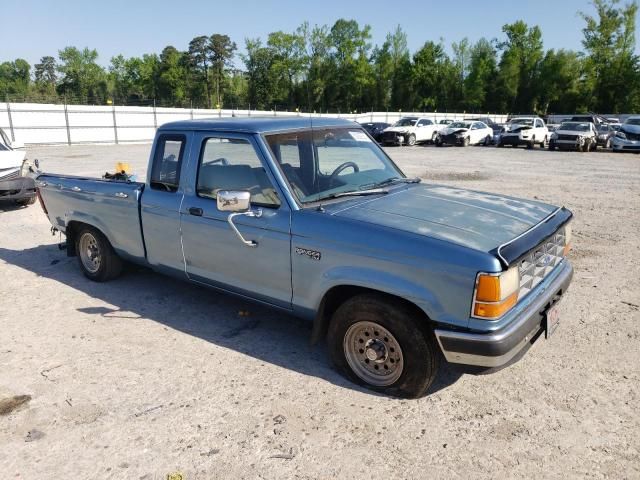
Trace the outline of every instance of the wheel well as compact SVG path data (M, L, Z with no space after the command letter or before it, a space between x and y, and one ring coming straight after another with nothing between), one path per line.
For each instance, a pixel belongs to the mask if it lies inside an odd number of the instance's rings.
M320 340L325 337L332 317L336 310L347 300L361 294L372 294L397 304L401 304L410 310L415 316L415 318L422 318L427 322L431 322L425 312L413 303L401 297L377 290L364 287L348 285L340 285L332 288L326 292L322 300L314 321L311 339L311 343L315 344Z
M99 231L96 227L87 223L76 221L70 221L66 226L65 230L66 242L66 249L68 257L72 257L77 255L76 248L76 236L79 230L84 226L90 227L95 229Z

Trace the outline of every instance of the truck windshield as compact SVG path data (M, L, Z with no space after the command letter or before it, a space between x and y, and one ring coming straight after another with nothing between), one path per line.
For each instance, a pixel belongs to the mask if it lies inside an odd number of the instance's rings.
M393 183L394 178L401 182L404 175L375 142L361 129L348 127L295 132L266 135L265 138L277 163L298 200L303 204L316 202L326 198L338 197L347 192L356 195L360 193L365 194L383 184Z
M589 131L589 123L562 123L558 129L558 130L573 131Z
M397 127L408 126L412 126L416 124L417 120L417 118L402 118L393 125Z

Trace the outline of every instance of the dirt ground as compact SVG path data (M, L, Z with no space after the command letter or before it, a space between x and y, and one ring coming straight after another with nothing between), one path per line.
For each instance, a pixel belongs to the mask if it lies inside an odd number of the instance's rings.
M540 339L518 364L489 375L476 375L446 364L427 397L412 402L380 396L348 383L330 367L325 346L309 347L310 324L136 267L107 285L86 281L74 258L67 258L49 232L50 226L38 204L26 208L0 207L0 402L0 465L5 479L163 479L504 478L640 478L640 156L599 152L587 154L472 147L466 149L422 146L387 150L408 175L419 175L427 181L539 199L574 210L574 282L561 304L561 326L549 340ZM30 158L40 158L45 171L98 175L126 160L143 176L150 145L42 147L28 149Z

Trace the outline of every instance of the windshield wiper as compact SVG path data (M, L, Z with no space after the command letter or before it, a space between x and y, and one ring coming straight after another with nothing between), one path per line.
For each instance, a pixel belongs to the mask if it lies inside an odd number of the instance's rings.
M392 184L397 183L419 183L422 181L419 177L410 178L398 177L392 177L372 185L372 188L378 188L383 186Z
M314 201L319 201L323 200L343 197L350 196L361 196L379 194L385 194L389 193L388 190L380 188L370 188L372 189L360 190L356 190L334 193L319 198Z

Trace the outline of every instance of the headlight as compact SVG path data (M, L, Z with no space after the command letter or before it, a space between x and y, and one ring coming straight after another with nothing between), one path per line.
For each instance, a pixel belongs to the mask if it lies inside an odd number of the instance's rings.
M556 140L558 136L558 134L554 132L551 135L551 139Z
M622 139L627 139L626 134L624 132L618 131L615 136Z
M518 299L519 285L520 281L518 268L517 266L499 274L493 273L482 273L477 274L472 315L478 318L490 320L499 318L516 304Z

